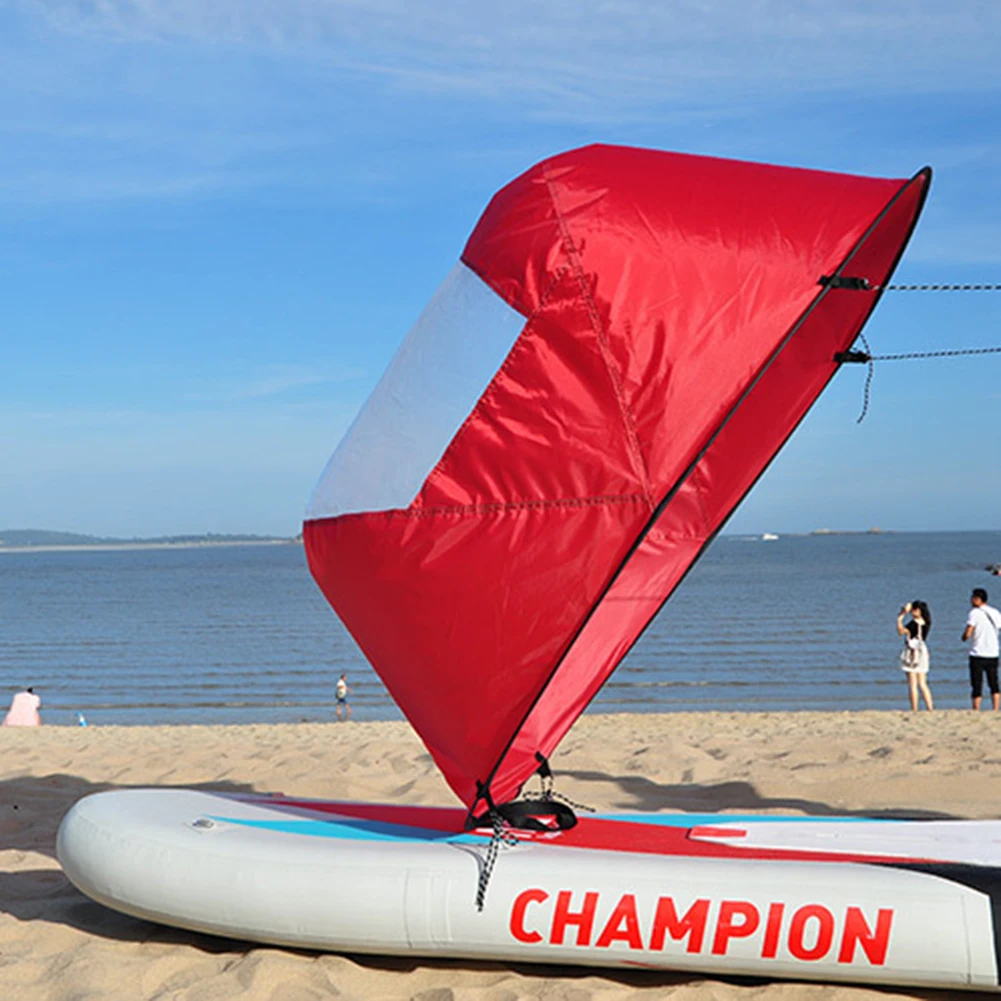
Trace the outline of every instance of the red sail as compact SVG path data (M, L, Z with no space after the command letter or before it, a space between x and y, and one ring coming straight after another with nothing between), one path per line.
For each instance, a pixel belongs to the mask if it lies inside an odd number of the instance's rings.
M910 180L876 179L619 147L594 146L561 154L534 167L497 193L474 230L458 266L423 315L329 464L312 501L304 529L309 564L317 582L428 747L452 788L471 807L486 787L496 802L508 801L561 739L784 443L837 370L834 355L849 348L878 301L879 291L818 283L821 276L866 278L872 287L886 283L917 220L931 177L927 168Z

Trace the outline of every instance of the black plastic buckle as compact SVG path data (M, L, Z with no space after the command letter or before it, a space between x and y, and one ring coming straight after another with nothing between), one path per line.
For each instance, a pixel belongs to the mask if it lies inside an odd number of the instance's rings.
M866 363L871 360L871 356L864 351L850 350L843 352L838 352L834 354L833 359L836 363Z
M830 288L867 291L872 289L870 281L866 278L862 277L854 277L838 275L822 275L818 281L819 285Z

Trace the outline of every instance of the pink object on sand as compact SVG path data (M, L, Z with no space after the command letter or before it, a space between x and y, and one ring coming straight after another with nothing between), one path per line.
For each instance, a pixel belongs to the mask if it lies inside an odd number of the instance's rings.
M26 690L14 695L9 709L3 721L3 726L37 726L41 724L41 720L38 711L41 701L39 696Z

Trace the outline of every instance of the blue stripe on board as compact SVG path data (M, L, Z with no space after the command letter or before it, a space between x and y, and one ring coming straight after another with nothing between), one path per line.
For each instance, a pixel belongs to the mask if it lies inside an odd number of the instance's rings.
M452 833L409 826L362 820L323 820L301 819L277 821L270 821L218 816L211 816L212 820L269 831L346 840L381 841L397 842L408 841L446 842L456 844L484 844L489 842L489 837L462 833Z

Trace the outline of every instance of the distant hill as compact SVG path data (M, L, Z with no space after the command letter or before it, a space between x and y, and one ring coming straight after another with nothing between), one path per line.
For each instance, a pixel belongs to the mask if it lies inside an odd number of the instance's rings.
M0 531L0 546L7 547L142 545L180 545L225 543L295 541L291 538L245 534L229 534L209 533L202 535L185 535L138 538L103 537L76 533L38 529L9 529Z
M12 546L61 545L80 545L101 543L111 541L92 536L66 532L31 529L0 530L0 544Z

